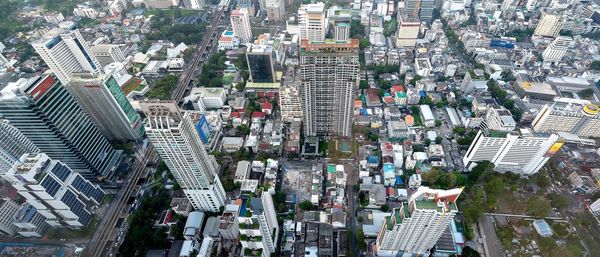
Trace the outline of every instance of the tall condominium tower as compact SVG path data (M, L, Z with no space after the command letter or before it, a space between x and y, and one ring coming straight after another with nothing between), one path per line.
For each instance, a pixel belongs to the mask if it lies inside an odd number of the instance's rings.
M407 15L405 10L400 10L397 16L398 24L398 29L396 35L396 47L409 47L411 48L415 47L417 39L419 34L421 23L418 17L411 17Z
M378 235L375 248L377 252L377 256L401 256L401 254L408 254L408 256L429 254L428 250L432 248L447 228L458 211L456 202L462 191L463 188L447 190L443 190L431 189L427 187L419 187L410 197L408 203L403 203L401 207L393 210L391 216L387 217Z
M300 87L302 106L304 117L304 133L309 136L324 136L329 135L350 136L351 132L352 114L353 88L357 87L359 82L359 63L358 59L359 45L357 38L344 42L336 41L316 42L302 41L300 55Z
M40 56L56 75L59 80L64 84L70 81L72 73L77 72L101 73L101 65L95 57L88 44L78 30L74 28L74 23L70 25L52 29L36 40L32 44L33 47Z
M432 20L433 15L433 11L435 7L435 0L404 0L405 8L407 16L411 18L419 18L420 20L430 24Z
M317 41L324 41L327 30L327 24L324 7L325 9L324 3L321 2L313 4L305 4L301 5L298 11L298 23L300 34L300 40Z
M578 100L561 98L556 100L556 102L550 105L545 105L539 112L532 122L532 127L535 131L558 132L568 132L583 137L600 138L600 107L591 103L586 100Z
M562 15L558 14L550 13L546 12L542 12L542 14L537 25L533 35L536 36L554 37L558 36L563 25Z
M239 211L252 215L239 216L237 217L239 224L239 234L246 237L239 236L242 246L242 251L246 251L253 252L255 256L270 256L275 252L279 230L275 209L271 195L267 191L263 191L260 197L252 197L246 200L246 205L241 207L247 209Z
M36 78L20 83L10 84L0 92L0 116L7 120L34 144L39 150L55 160L59 160L88 179L99 180L111 177L121 153L115 150L110 144L87 113L54 74Z
M94 56L95 56L102 67L104 67L114 62L121 62L125 61L125 57L122 51L118 45L110 44L98 44L91 46L91 50Z
M559 36L554 39L552 43L549 44L542 54L544 62L560 62L566 53L569 48L569 46L573 40L571 37L565 36Z
M277 77L275 71L273 47L268 45L253 45L255 44L249 46L246 52L246 56L250 78L249 76L250 81L260 83L267 83L276 82Z
M563 143L557 135L548 133L531 133L529 130L523 129L521 131L509 132L480 130L463 158L464 165L469 169L475 166L477 162L484 161L489 161L495 164L495 170L503 172L509 171L515 173L526 175L530 175L536 173L546 162L549 158L559 150Z
M225 192L216 173L219 166L213 156L208 155L202 142L198 131L199 121L202 113L186 112L182 114L174 102L164 101L149 101L142 103L142 109L147 117L145 122L147 135L156 148L159 154L196 210L216 212L225 204Z
M231 24L234 35L238 37L241 43L249 43L252 38L252 32L247 9L243 9L237 10L238 9L231 11L230 20Z
M92 209L101 203L105 194L103 190L98 186L91 183L79 174L72 171L69 167L58 161L52 160L45 154L24 154L14 166L2 177L7 181L16 189L18 193L26 199L28 203L37 209L37 212L46 218L46 223L53 227L79 227L87 225L91 221L92 215Z
M73 73L71 82L66 87L78 101L91 117L99 128L101 133L109 140L122 142L139 140L142 136L144 132L142 121L119 86L114 76L112 75L81 73Z
M9 170L12 166L23 154L28 153L34 153L39 152L39 149L16 128L10 124L7 120L0 120L0 174L3 174Z

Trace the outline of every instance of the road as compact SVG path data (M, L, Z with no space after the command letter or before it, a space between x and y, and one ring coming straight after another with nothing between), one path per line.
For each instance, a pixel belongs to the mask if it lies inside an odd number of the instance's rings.
M495 225L492 216L486 215L480 219L479 224L480 231L484 241L484 247L486 256L491 257L506 257L505 252L502 246L500 241L497 236L495 230Z
M197 68L202 68L201 62L207 49L210 49L216 38L215 33L221 21L223 14L227 10L228 6L220 6L218 11L214 15L210 25L208 27L206 35L210 35L203 38L202 43L195 45L195 50L192 56L191 61L186 67L183 72L178 82L177 86L172 94L172 99L178 103L182 101L185 95L191 84L191 82L196 75Z
M361 256L356 239L356 227L357 229L356 217L357 205L356 207L357 199L357 193L352 186L359 184L358 178L359 179L357 167L358 167L355 162L351 162L344 166L348 172L347 177L347 183L346 187L347 197L347 207L348 211L346 228L349 228L352 236L348 237L349 242L352 247L351 251L354 253L353 256Z
M147 149L136 152L136 159L133 170L127 182L123 185L108 209L87 246L82 256L96 257L100 256L104 256L106 247L108 242L113 240L112 235L117 222L123 212L126 212L127 202L130 197L131 197L138 180L146 169L147 164L155 153L153 145L149 145Z

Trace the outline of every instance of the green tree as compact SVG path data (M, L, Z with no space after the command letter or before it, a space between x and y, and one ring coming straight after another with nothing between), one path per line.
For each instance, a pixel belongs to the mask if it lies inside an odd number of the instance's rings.
M359 248L361 251L365 251L367 246L365 239L364 233L362 229L360 228L359 227L356 231L356 240L358 244Z
M600 70L600 60L596 60L598 61L593 61L590 66L590 69L593 70Z
M360 89L368 89L369 87L369 85L367 81L363 80L361 80L359 86Z
M368 39L364 38L362 38L361 40L360 38L359 44L359 48L362 50L368 47L369 45L370 47L370 41Z
M534 196L534 197L529 198L527 202L527 213L530 215L534 216L543 217L547 216L551 209L551 207L550 202L543 198L538 196Z
M560 210L562 210L566 209L569 205L567 196L561 194L553 193L549 195L549 197L551 200L551 206Z
M441 138L443 137L437 136L435 140L436 145L437 144L441 144L443 139Z
M299 204L299 208L304 211L314 210L315 208L315 206L308 200L304 200Z
M386 204L385 204L381 206L380 209L382 212L388 212L389 210L389 206Z

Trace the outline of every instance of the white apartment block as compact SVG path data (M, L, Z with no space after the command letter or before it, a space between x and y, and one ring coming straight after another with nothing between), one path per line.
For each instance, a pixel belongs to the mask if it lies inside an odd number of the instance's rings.
M88 44L78 30L74 28L74 23L70 26L55 28L33 42L32 46L44 61L51 69L62 83L66 84L70 81L72 73L77 72L100 73L102 68L100 63L94 56Z
M230 19L231 25L235 36L237 36L242 44L250 42L252 38L252 32L247 9L239 9L241 10L236 9L231 12Z
M148 137L186 195L195 209L201 211L217 212L225 203L225 192L216 173L219 167L214 157L207 154L196 127L202 114L198 112L186 112L182 114L174 102L166 101L147 101L141 103L141 109L146 115L146 130Z
M535 36L554 37L558 36L562 27L563 23L562 16L558 14L553 14L545 12L542 12L542 14L537 25L533 35Z
M225 89L221 88L194 87L191 91L189 95L185 97L184 102L189 102L194 110L200 111L204 111L208 109L220 109L225 105L226 99Z
M73 15L77 17L83 17L92 19L96 19L98 17L98 13L95 8L84 5L78 5L77 7L73 9Z
M302 40L300 54L300 83L301 100L304 118L304 134L311 136L323 136L330 135L347 136L351 135L353 96L353 89L357 87L359 82L358 39L353 39L345 42L330 41L315 43L310 43L306 40Z
M253 197L246 200L246 210L241 210L247 214L238 216L240 240L242 245L242 255L245 256L251 255L256 256L268 257L275 252L279 230L275 209L271 195L267 192L263 192L260 198L258 197ZM246 252L252 252L252 254L246 254Z
M509 132L480 130L463 158L463 162L468 169L474 168L477 162L484 161L491 161L495 166L495 170L501 172L511 172L526 175L530 175L538 172L551 156L559 150L562 145L558 135L547 133L533 133L523 128L520 132Z
M532 122L532 127L535 131L560 132L568 132L583 137L589 137L596 138L600 137L600 107L592 104L588 101L584 100L560 99L557 99L554 104L544 106L539 112Z
M17 228L13 223L13 218L15 214L20 208L18 204L9 198L0 198L0 234L11 237L15 235Z
M496 106L498 107L492 107L488 108L486 114L484 122L480 125L482 129L486 129L498 131L511 131L515 130L517 124L516 123L510 111L503 107Z
M317 41L324 41L327 30L327 23L324 10L325 6L323 2L319 2L314 4L305 4L301 5L298 11L298 21L300 33L300 40Z
M71 227L76 228L87 225L92 219L93 208L97 207L102 201L105 195L104 191L97 185L92 184L78 173L72 171L69 167L58 161L52 160L45 154L24 154L19 160L7 173L3 175L3 179L7 181L16 189L18 194L25 198L28 204L32 205L37 211L40 214L46 218L46 223L53 227Z
M297 87L294 85L284 85L279 88L279 101L281 113L282 120L288 122L297 121L301 121L303 116L302 109L300 98L300 94Z
M24 135L16 128L10 124L7 120L0 120L0 175L6 173L21 156L26 153L34 153L39 152L39 149Z
M269 20L278 21L284 20L286 12L285 7L285 1L283 0L266 0L265 5L266 3L266 8L267 16Z
M125 61L125 57L122 51L118 45L110 44L99 44L91 46L91 51L102 67L104 67L111 63L116 62L120 63Z
M393 210L391 216L386 218L378 235L375 247L378 256L402 256L427 255L429 251L436 243L443 233L448 227L458 211L456 202L462 191L462 188L457 189L445 190L431 189L427 187L419 187L410 197L408 203L403 203L401 207Z
M204 5L204 1L202 0L183 0L183 3L185 8L194 9L201 9Z
M555 38L553 42L549 45L547 47L544 51L542 55L544 62L557 62L561 61L564 56L567 52L569 48L569 46L573 40L571 37L564 36L560 36Z

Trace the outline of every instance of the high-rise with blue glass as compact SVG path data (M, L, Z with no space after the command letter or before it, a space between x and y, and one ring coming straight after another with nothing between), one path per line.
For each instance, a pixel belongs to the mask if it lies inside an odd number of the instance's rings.
M103 180L111 177L115 169L116 164L120 157L120 152L114 149L84 109L60 81L52 74L17 83L10 84L0 91L0 116L7 120L38 148L40 152L47 154L52 159L61 161L86 178L94 180Z
M116 79L113 75L82 73L73 73L70 82L66 87L78 101L94 121L104 136L111 141L125 142L128 141L136 141L140 139L144 132L144 128L141 118L136 112L119 86Z

